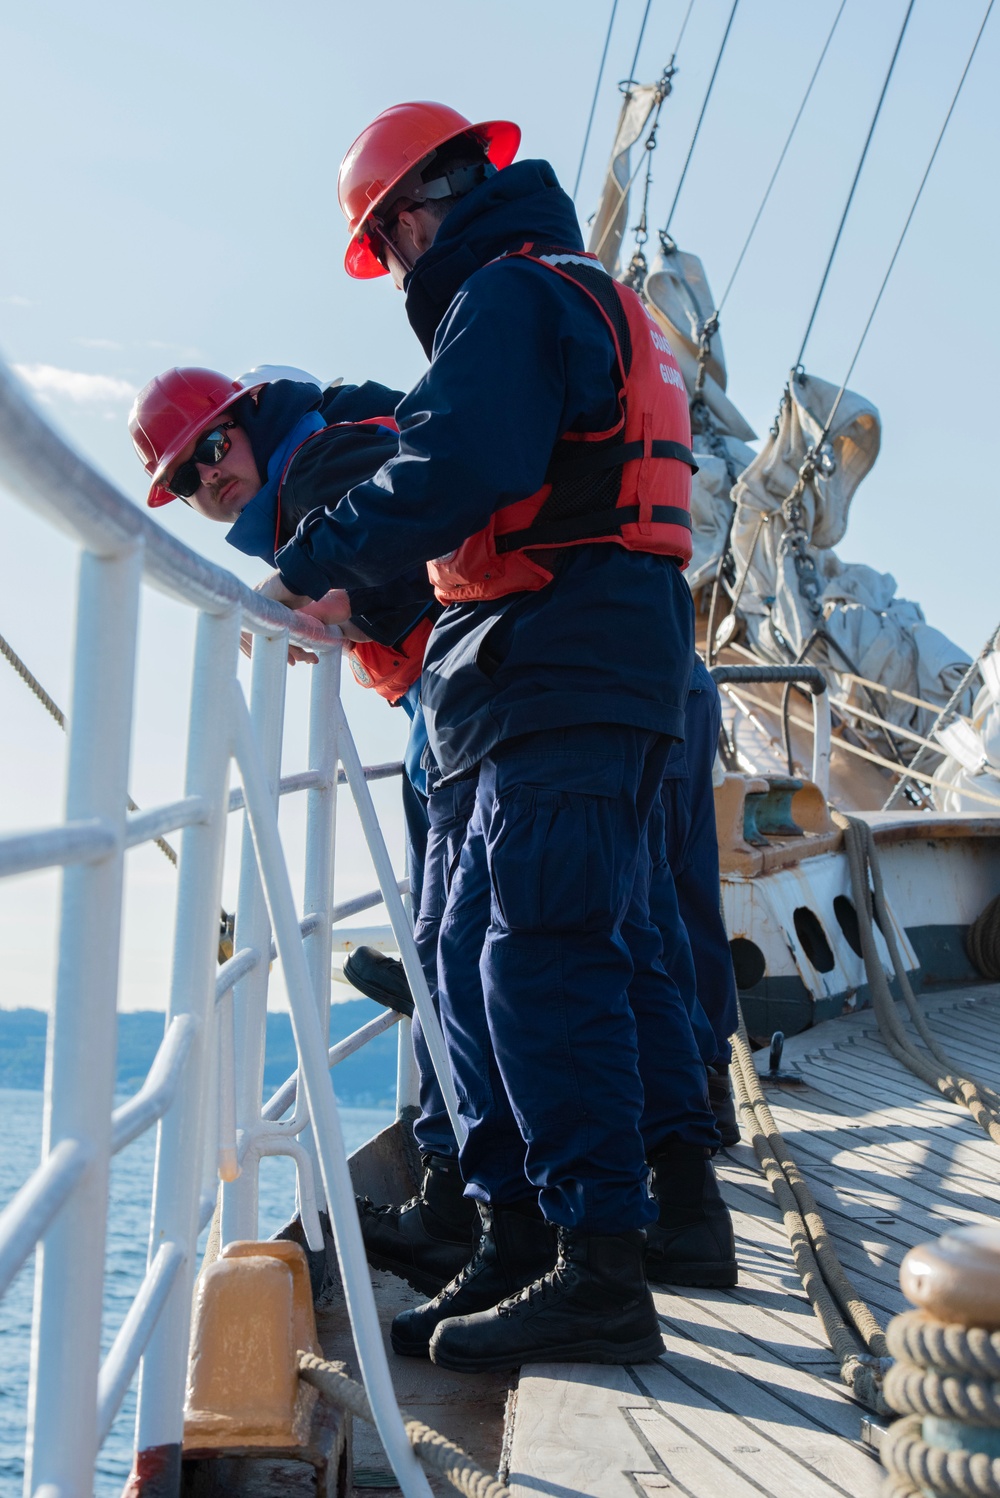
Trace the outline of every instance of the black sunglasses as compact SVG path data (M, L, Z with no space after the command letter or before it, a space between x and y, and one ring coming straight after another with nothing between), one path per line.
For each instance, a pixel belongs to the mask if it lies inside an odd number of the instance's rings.
M200 439L190 459L179 466L170 479L165 481L164 486L171 494L182 499L188 499L196 493L202 482L197 464L209 466L218 465L231 448L231 440L226 433L238 425L235 421L228 421L215 426Z

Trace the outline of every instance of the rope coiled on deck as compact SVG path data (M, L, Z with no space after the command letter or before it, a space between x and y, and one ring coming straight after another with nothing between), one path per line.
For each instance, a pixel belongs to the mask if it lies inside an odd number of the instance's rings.
M797 1273L840 1366L841 1379L863 1403L881 1415L889 1412L881 1387L888 1365L888 1346L881 1325L848 1276L839 1259L815 1199L776 1124L766 1100L753 1062L742 1013L738 1032L731 1039L733 1060L732 1075L742 1121L782 1215Z
M459 1447L420 1421L400 1410L407 1436L419 1459L427 1466L442 1474L466 1498L511 1498L510 1489L496 1477L484 1470ZM347 1376L342 1363L327 1361L311 1354L299 1352L299 1375L331 1401L357 1417L374 1424L370 1403L363 1386Z

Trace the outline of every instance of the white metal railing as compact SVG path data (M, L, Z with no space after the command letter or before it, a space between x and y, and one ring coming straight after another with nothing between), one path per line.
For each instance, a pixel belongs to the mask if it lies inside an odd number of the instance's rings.
M407 1440L388 1373L329 1068L393 1024L399 1024L398 1103L412 1102L416 1082L406 1021L387 1013L330 1049L328 1036L333 924L384 902L454 1127L462 1130L443 1040L413 944L412 930L371 799L367 781L400 773L401 765L362 766L340 701L340 633L275 605L183 545L112 487L53 431L0 362L0 482L73 538L81 547L65 812L63 825L0 838L0 878L46 867L63 868L57 978L49 1031L42 1163L0 1216L0 1294L38 1245L24 1492L31 1498L84 1498L92 1492L96 1456L140 1363L136 1450L159 1452L178 1473L197 1236L212 1214L221 1181L221 1241L257 1237L257 1166L262 1155L287 1154L296 1164L299 1209L310 1246L321 1247L317 1191L330 1215L362 1374L381 1438L406 1498L430 1498L430 1489ZM112 1107L125 850L181 829L170 993L163 1040L143 1086L126 1104ZM144 582L197 611L184 796L169 804L126 813L138 620ZM147 1272L102 1363L100 1346L110 1158L155 1124L158 1131ZM379 884L379 891L333 906L337 786L345 781L353 795ZM288 640L314 649L307 769L280 779ZM264 1045L270 960L275 950L283 966L297 1051L297 1071L262 1108ZM244 818L233 957L216 967L226 817L243 808ZM297 913L278 827L278 797L298 792L307 795L304 909ZM237 675L241 629L255 635L248 705ZM229 790L231 761L237 766L242 788Z

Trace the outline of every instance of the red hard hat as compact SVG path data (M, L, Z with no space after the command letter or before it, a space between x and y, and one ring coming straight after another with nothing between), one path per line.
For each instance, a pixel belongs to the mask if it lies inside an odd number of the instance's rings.
M388 273L370 247L368 221L370 214L387 200L395 187L429 154L456 137L470 132L481 139L491 163L499 170L511 164L521 139L520 127L506 120L474 124L451 107L433 102L409 102L385 109L357 138L344 157L338 179L338 199L350 227L351 239L345 258L345 269L354 278L373 278Z
M224 411L252 389L216 371L203 368L172 368L151 380L137 395L127 421L136 452L153 481L147 499L147 506L158 507L170 502L176 497L160 484L181 452Z

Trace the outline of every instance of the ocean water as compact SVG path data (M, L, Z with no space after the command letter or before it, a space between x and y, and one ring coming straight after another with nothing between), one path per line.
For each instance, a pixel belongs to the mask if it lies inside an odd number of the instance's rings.
M103 1355L107 1350L144 1273L156 1132L150 1131L132 1143L112 1162L111 1200L103 1326ZM0 1498L19 1498L22 1486L34 1262L33 1258L22 1270L0 1303ZM40 1092L0 1089L0 1211L39 1162L43 1099ZM119 1498L131 1464L135 1409L134 1387L129 1392L100 1455L95 1490L96 1498ZM294 1204L294 1169L289 1159L273 1158L262 1160L260 1180L260 1233L265 1238L289 1220ZM340 1108L346 1145L349 1153L393 1120L387 1110Z

